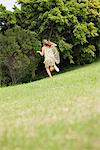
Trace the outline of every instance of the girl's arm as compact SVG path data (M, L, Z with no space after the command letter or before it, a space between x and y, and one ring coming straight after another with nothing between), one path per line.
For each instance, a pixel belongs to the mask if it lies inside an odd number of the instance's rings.
M42 51L37 51L37 53L39 53L42 57L44 54L44 49L42 47Z
M52 47L56 47L58 45L54 43L50 46Z

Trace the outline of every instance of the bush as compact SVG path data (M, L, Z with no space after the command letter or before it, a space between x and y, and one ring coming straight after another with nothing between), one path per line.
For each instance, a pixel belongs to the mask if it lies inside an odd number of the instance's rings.
M96 56L95 52L96 50L94 45L89 45L86 47L80 47L80 55L81 56L77 57L77 59L76 63L79 64L86 64L91 63L95 60Z
M27 82L31 80L35 75L31 74L36 70L38 63L39 60L37 56L36 58L36 51L40 49L41 45L41 44L37 37L36 33L25 30L18 27L17 28L9 29L4 32L4 36L3 34L0 34L0 59L0 70L2 75L0 80L1 84L14 84L23 82Z

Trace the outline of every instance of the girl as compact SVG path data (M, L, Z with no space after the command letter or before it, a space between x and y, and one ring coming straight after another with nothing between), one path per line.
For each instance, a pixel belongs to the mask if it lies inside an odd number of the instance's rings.
M51 73L54 69L58 72L59 72L59 68L56 66L56 62L58 65L57 60L53 51L54 48L55 50L55 46L58 46L54 43L46 40L43 40L43 44L42 51L38 51L38 54L39 52L41 56L44 56L44 62L46 70L50 78L51 77L52 77ZM60 63L60 58L59 61Z

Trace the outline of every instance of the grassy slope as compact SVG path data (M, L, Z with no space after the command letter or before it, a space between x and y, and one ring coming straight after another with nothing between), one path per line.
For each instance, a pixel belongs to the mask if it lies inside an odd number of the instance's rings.
M96 62L96 63L80 68L70 71L66 71L65 73L54 76L52 79L46 78L32 83L15 86L14 87L2 88L0 90L0 150L100 150L100 144L100 110L99 108L100 104L100 62Z

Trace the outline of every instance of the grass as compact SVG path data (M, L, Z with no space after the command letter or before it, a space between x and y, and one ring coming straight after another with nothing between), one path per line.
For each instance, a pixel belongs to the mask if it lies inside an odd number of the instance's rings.
M19 85L10 87L0 88L0 150L99 150L100 148L100 106L100 60L90 65L86 65L86 66L69 71L66 70L66 72L61 74L56 75L51 79L47 78L27 84Z

